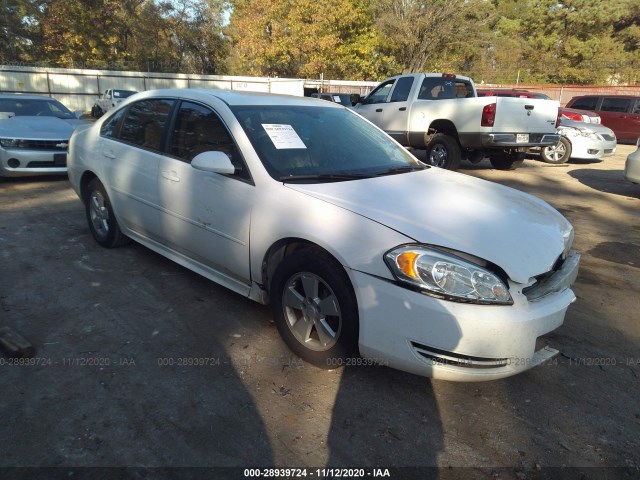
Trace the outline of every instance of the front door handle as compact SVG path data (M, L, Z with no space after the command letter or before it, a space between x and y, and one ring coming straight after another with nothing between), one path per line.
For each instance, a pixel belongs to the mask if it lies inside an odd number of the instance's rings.
M374 110L377 112L381 112L384 110L381 108Z
M110 151L103 151L103 156L110 159L114 159L117 157Z
M161 173L162 177L170 181L174 182L178 182L181 180L180 179L175 171L162 171Z
M407 108L405 107L401 107L400 106L399 111L406 111Z

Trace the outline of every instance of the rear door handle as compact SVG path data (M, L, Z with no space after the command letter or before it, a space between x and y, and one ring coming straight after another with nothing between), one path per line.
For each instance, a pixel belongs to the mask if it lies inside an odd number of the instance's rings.
M177 182L181 181L180 180L180 179L175 171L162 171L161 173L162 177L170 181Z
M525 107L523 107L527 110L532 110L534 109L534 105L525 105Z
M406 111L407 107L401 107L400 106L399 111Z
M116 157L112 152L108 151L103 151L103 156L110 159L115 159Z
M381 112L384 110L381 108L374 110L377 112Z

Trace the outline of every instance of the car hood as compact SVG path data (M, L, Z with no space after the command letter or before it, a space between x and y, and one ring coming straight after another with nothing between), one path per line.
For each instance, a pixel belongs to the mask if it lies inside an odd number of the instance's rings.
M77 126L87 123L78 119L61 119L56 117L40 116L19 116L0 120L0 137L5 138L13 138L39 140L51 140L68 139Z
M541 199L504 186L465 175L434 168L422 171L361 180L318 184L285 184L288 188L344 208L395 230L419 243L445 247L479 257L500 266L511 279L519 283L527 283L532 277L549 271L562 253L566 250L565 244L572 237L572 226L562 215Z
M582 122L566 119L568 118L561 118L560 123L560 127L569 127L581 129L586 129L591 131L595 133L613 135L615 136L614 132L609 128L601 124Z

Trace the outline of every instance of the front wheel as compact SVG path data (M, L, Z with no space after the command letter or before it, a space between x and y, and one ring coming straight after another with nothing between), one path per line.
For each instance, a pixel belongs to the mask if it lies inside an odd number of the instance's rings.
M426 148L426 159L428 164L438 167L450 170L458 170L461 159L461 149L454 137L441 133L437 133L430 138Z
M517 153L503 154L499 155L490 157L490 161L493 167L498 170L514 170L518 168L523 162L527 153L521 152L515 152Z
M111 204L105 189L101 182L96 177L88 183L85 203L86 215L91 233L98 244L104 247L111 248L127 244L130 240L121 231L118 224Z
M561 136L559 142L555 146L549 147L543 147L541 150L541 157L544 162L552 164L562 164L567 162L570 158L572 150L572 146L567 137Z
M276 270L272 279L270 293L272 310L275 322L280 334L290 349L303 360L318 367L328 369L344 364L344 360L357 348L359 325L357 304L352 286L342 266L322 251L307 249L292 254L284 258Z

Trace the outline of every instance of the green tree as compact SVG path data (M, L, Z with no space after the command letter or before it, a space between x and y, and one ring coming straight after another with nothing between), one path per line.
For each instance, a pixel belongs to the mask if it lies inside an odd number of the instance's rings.
M318 78L321 74L328 78L378 78L395 69L393 58L385 54L381 47L382 40L373 23L373 13L368 2L361 0L301 0L294 2L286 0L234 0L228 32L233 39L232 73L271 76Z

